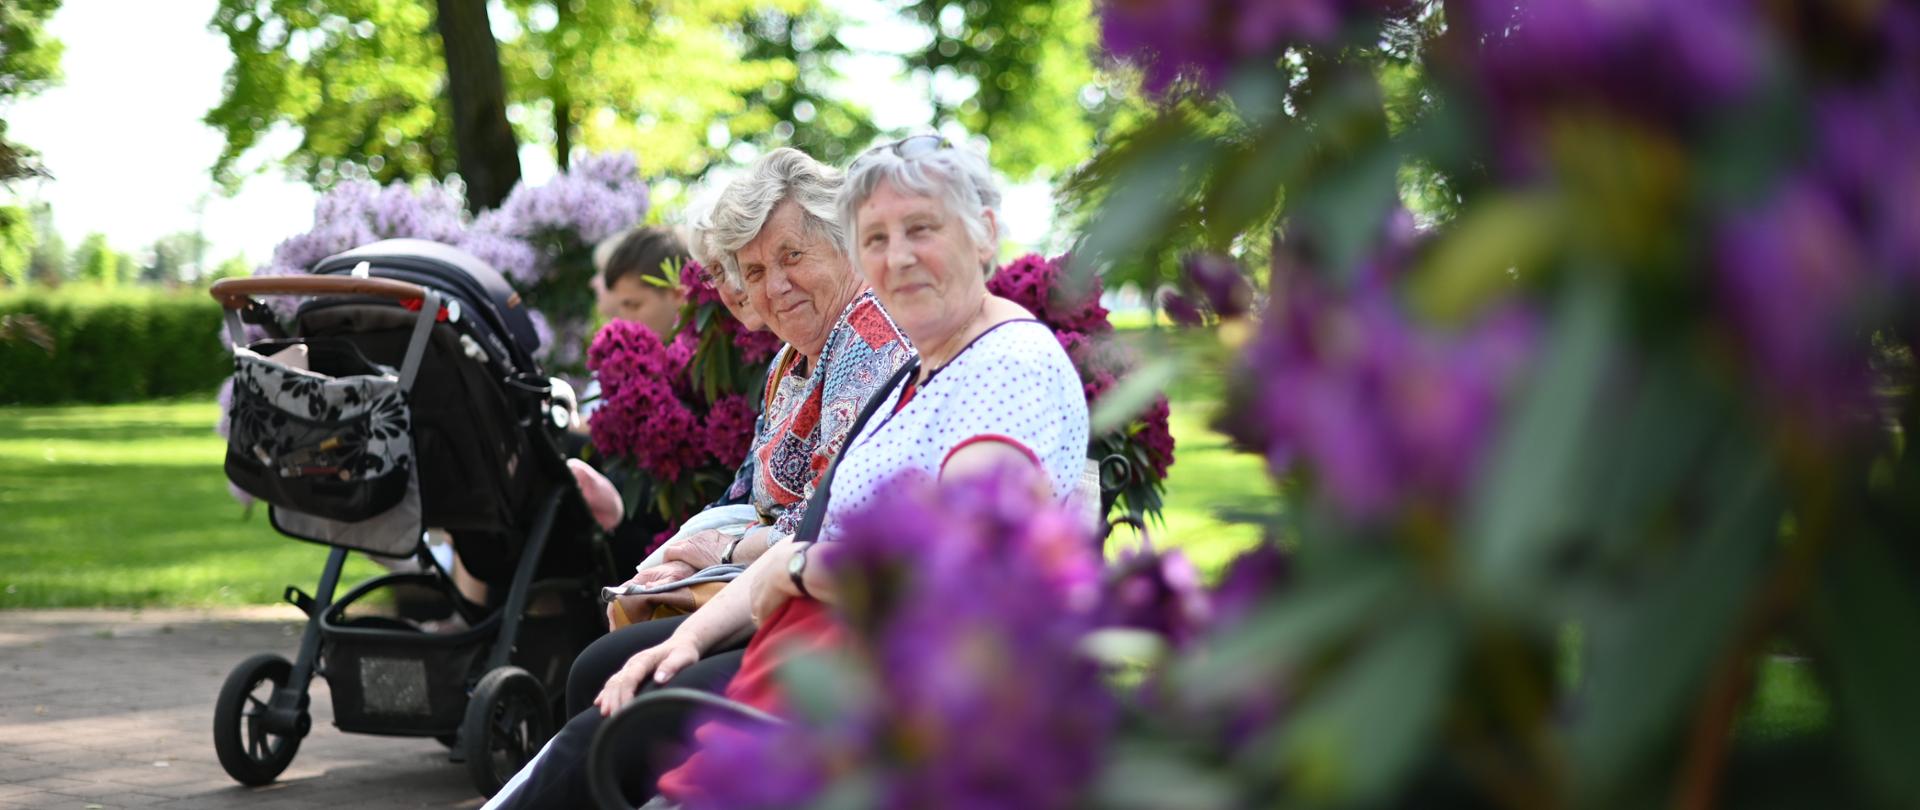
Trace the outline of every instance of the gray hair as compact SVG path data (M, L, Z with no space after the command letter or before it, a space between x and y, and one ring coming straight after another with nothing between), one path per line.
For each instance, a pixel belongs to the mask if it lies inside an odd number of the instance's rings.
M890 143L867 151L852 162L838 199L838 215L845 224L846 252L857 261L856 213L883 181L903 192L939 200L950 214L960 218L974 246L988 248L990 255L999 253L999 229L990 227L982 211L991 210L997 219L1002 197L985 157L960 147L947 147L908 159L897 155ZM990 259L982 270L990 276L996 267Z
M744 175L728 185L702 224L698 250L720 261L729 281L737 286L744 285L736 253L757 237L776 207L784 200L792 199L802 209L804 228L835 250L846 244L845 227L834 202L842 186L842 173L794 148L779 148L755 161Z

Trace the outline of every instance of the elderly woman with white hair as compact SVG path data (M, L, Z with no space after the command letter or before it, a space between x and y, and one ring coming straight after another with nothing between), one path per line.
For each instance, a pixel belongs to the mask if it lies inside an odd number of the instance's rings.
M837 204L842 175L797 150L781 148L759 159L724 191L694 240L697 252L719 260L730 283L745 292L748 304L787 345L769 371L763 427L750 454L752 502L764 520L736 538L714 532L701 532L668 544L665 564L635 576L642 583L676 579L718 563L759 563L798 530L820 477L843 446L859 408L914 355L912 347L869 290L843 250L848 241ZM583 756L604 714L587 703L635 654L664 645L691 616L639 622L606 635L582 652L569 675L568 708L574 718L489 807L590 807ZM701 636L704 658L657 682L719 692L737 669L752 625L737 621L730 636ZM745 615L746 591L731 583L693 614ZM679 727L639 729L639 739L623 741L623 747L645 752L679 741ZM628 786L641 794L651 789L652 778L637 768Z
M703 653L758 626L727 695L763 709L777 709L776 664L796 650L832 643L837 631L826 605L834 601L832 540L840 519L868 504L885 483L903 474L952 479L1007 465L1027 467L1062 501L1073 495L1083 468L1089 440L1088 414L1078 374L1050 330L1015 302L989 294L985 282L995 266L998 194L984 159L934 135L922 135L871 149L851 163L839 199L840 216L848 225L849 246L862 275L919 351L919 358L880 393L845 448L797 541L772 548L719 598L682 624L664 644L636 655L606 686L597 702L609 714L630 699L643 683L666 681L701 661ZM659 779L659 804L686 801L699 791L684 765Z

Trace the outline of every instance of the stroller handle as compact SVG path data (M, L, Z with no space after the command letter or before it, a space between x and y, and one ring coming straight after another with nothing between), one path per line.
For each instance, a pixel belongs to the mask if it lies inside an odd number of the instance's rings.
M365 295L405 300L426 298L427 290L419 285L390 279L343 276L292 275L275 277L223 279L215 282L209 292L226 310L246 309L254 295Z

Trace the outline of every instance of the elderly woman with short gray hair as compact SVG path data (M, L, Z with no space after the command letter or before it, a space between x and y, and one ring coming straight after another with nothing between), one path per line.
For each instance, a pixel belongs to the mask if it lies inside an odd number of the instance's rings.
M1075 493L1089 445L1088 413L1078 373L1049 328L1016 303L990 294L985 284L996 263L999 195L984 159L935 135L921 135L871 149L851 163L837 205L847 229L847 246L867 284L919 350L919 359L880 393L834 466L828 485L798 540L773 548L727 589L738 597L723 609L719 598L694 615L664 645L638 654L610 681L597 702L608 712L629 700L642 681L667 679L698 663L713 639L733 638L758 626L727 696L766 710L778 709L777 663L794 652L835 643L838 629L826 605L836 601L831 541L842 519L869 504L887 483L904 474L952 480L1010 466L1033 472L1036 484L1063 501ZM660 778L658 806L696 799L701 787L690 775L700 767L684 765ZM701 729L700 738L729 731L717 725Z
M819 479L844 444L858 410L913 356L913 349L853 267L843 248L847 241L837 203L842 174L796 150L781 148L763 157L726 188L694 238L698 251L720 261L729 282L745 290L747 303L787 345L768 373L763 438L751 451L752 501L764 521L735 540L712 533L694 534L666 555L680 577L716 563L744 563L766 558L797 530ZM629 672L647 650L688 642L691 616L640 622L601 637L578 657L569 676L568 707L573 717L536 760L489 807L590 807L584 768L586 748L604 715L585 702L616 683L630 696L640 685ZM743 621L724 623L738 632L698 636L698 660L655 682L719 692L737 669L751 626ZM730 583L693 615L746 616L747 593ZM621 746L646 758L679 738L678 728L651 728ZM631 796L651 792L653 778L638 766L624 780Z

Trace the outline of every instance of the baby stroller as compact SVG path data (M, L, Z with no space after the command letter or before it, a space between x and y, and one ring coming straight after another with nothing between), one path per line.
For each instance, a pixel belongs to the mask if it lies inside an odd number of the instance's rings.
M211 291L225 308L237 366L226 468L231 481L269 504L272 525L283 534L333 547L313 596L289 586L284 597L309 616L296 658L259 654L231 671L213 715L215 750L226 773L245 785L269 784L288 766L310 728L309 684L316 674L328 681L336 727L348 732L437 738L464 762L477 789L490 796L545 743L560 716L565 674L574 656L603 630L593 588L617 578L564 462L559 443L572 409L531 358L538 341L524 306L496 270L456 248L418 240L386 240L327 258L308 276L222 280ZM428 528L448 532L464 569L489 585L488 606L467 603L422 540ZM468 626L456 632L429 633L363 606L410 596L413 604L456 615ZM334 598L348 550L416 562L416 572L381 575ZM280 330L257 296L304 296L285 336L244 344L242 320Z

